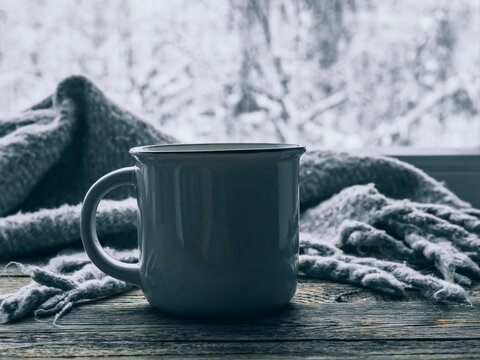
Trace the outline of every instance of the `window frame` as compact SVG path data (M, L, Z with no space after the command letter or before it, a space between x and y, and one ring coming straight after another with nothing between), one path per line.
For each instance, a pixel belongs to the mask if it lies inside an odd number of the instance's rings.
M381 155L390 156L411 164L421 169L434 178L445 183L447 187L462 199L468 202L477 208L480 208L480 148L466 148L462 149L456 148L413 148L389 148L378 150L372 152L366 151L371 154L374 153Z

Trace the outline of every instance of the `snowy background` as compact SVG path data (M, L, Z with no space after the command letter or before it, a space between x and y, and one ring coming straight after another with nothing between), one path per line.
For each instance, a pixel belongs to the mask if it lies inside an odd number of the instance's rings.
M387 0L144 0L140 1L70 0L40 0L34 1L0 0L0 116L12 116L52 93L58 81L71 74L85 74L100 86L109 97L183 141L275 141L300 143L315 147L346 148L390 146L443 147L480 147L480 0Z

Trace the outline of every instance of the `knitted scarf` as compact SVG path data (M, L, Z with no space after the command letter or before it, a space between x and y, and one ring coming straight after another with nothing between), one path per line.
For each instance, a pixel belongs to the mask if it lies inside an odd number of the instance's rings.
M93 182L109 171L134 164L127 150L138 145L172 143L174 139L113 103L89 80L78 75L61 81L53 95L14 118L0 120L0 260L15 260L27 255L56 255L43 267L10 262L31 276L31 283L11 294L0 295L0 322L10 322L31 315L40 316L55 315L55 320L81 300L108 297L131 289L132 285L105 275L92 264L80 247L79 220L82 199ZM303 156L300 167L300 195L301 211L299 268L302 275L348 283L403 297L406 289L417 289L425 298L435 302L453 301L468 302L466 290L472 279L480 277L480 212L461 200L440 183L414 167L391 158L324 151L310 151ZM101 204L97 216L97 232L114 257L129 262L137 262L136 237L136 203L128 189L122 188L111 192Z

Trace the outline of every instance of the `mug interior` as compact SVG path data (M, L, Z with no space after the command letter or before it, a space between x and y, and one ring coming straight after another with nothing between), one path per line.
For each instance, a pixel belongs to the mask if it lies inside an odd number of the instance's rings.
M231 153L254 152L267 152L290 151L295 150L301 152L305 152L305 147L300 145L293 144L271 143L204 143L200 144L182 144L160 145L152 145L135 147L130 150L131 155L141 154L168 153Z

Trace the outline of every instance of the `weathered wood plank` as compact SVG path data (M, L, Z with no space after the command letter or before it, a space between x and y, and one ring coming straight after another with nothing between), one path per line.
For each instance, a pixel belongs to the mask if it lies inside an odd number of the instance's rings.
M140 295L138 290L128 295L77 308L58 322L59 326L53 326L51 322L41 323L31 320L0 327L0 355L30 357L39 356L82 356L175 355L180 356L195 355L247 355L262 354L303 356L318 355L329 357L353 355L358 351L372 356L423 355L428 354L440 358L450 355L480 355L480 305L468 306L457 305L435 306L422 302L358 303L345 303L307 304L294 302L284 310L270 316L247 320L213 322L173 318L152 309Z
M121 357L141 356L139 357L163 356L179 358L192 357L221 358L255 358L260 359L274 357L329 359L351 357L358 358L423 358L434 359L457 358L461 359L478 358L480 351L480 341L443 341L439 342L425 341L333 341L265 342L261 341L248 343L236 342L176 342L172 343L159 340L155 343L139 344L128 341L120 341L99 343L78 343L73 341L56 344L39 344L33 347L24 347L20 356L27 357L56 357L60 354L65 357L77 357L110 356L117 358ZM17 356L15 352L8 348L3 354L7 357Z
M300 276L295 301L307 303L314 302L320 303L333 302L373 302L396 301L422 301L423 299L419 293L415 291L406 291L406 297L400 299L393 296L346 284L338 283L334 283L328 280L322 280L305 277ZM29 278L17 266L11 265L5 268L7 262L0 262L0 295L13 291L22 286L19 284L25 284L29 281L18 279L18 286L13 282L3 283L5 278ZM30 264L41 265L47 263L49 258L37 258L36 257L19 259L19 261L25 264ZM472 302L480 301L480 282L477 285L470 288L469 297Z
M283 310L273 315L258 318L233 321L206 321L175 318L156 311L145 302L118 304L114 306L108 301L94 305L86 305L75 309L58 322L59 327L52 326L48 321L45 326L33 320L24 321L15 325L5 326L0 329L0 341L5 341L14 334L15 342L23 343L33 339L39 342L47 341L53 333L58 340L67 340L72 332L77 332L77 339L107 339L112 340L119 334L128 335L128 340L143 341L155 341L160 338L165 341L242 341L337 340L406 339L443 340L480 339L480 305L470 306L454 305L434 306L424 303L381 303L377 304L365 303L343 304L292 304Z
M358 356L374 358L471 358L480 357L480 298L478 289L472 290L471 295L475 305L433 305L420 300L417 293L410 294L406 302L345 284L301 278L297 293L291 304L280 312L260 318L231 321L205 321L174 318L159 312L150 307L139 290L91 304L87 303L74 309L54 326L51 319L44 319L40 322L30 319L14 324L0 326L0 358L15 357L44 357L139 356L143 357L164 356L172 358L197 357L257 358L278 357L301 358L336 358ZM14 276L0 275L0 294L14 291L31 280L15 270Z
M347 302L358 301L388 301L393 298L390 296L372 292L366 289L362 289L348 284L340 284L314 279L300 278L295 299L298 303L325 303L339 301ZM12 292L27 284L30 281L28 277L15 267L11 266L7 272L0 274L0 295ZM412 291L406 300L420 300L419 295ZM137 293L141 296L141 293ZM339 295L346 294L343 296Z
M341 284L332 282L314 279L300 278L295 297L293 302L306 304L311 303L353 302L374 302L397 301L422 301L421 295L414 291L408 292L406 298L400 299L387 295L374 292L367 289L360 288L347 284ZM0 295L13 292L30 282L29 277L16 275L12 277L4 277L0 276ZM480 291L475 290L470 292L470 298L474 301L480 301ZM137 297L143 297L140 291L133 292Z
M359 302L411 301L423 301L421 295L415 291L407 291L406 297L401 299L385 294L383 294L354 286L348 284L336 283L326 280L322 280L303 277L300 277L296 294L294 301L300 303ZM29 282L28 276L24 274L15 266L10 266L6 271L0 272L0 295L12 292ZM469 292L470 301L480 301L480 285L471 288ZM4 268L4 264L0 264L0 269Z

